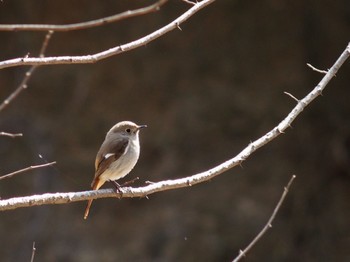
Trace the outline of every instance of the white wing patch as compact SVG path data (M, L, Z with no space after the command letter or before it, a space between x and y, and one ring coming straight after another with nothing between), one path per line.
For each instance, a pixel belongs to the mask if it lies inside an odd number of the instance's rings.
M109 153L105 155L104 158L107 159L112 156L116 154L113 153Z

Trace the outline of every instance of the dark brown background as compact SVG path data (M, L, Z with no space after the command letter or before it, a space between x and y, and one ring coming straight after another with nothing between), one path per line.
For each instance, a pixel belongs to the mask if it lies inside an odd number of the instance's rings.
M39 68L29 84L29 88L5 110L0 113L0 131L23 132L24 137L14 139L0 137L0 175L34 164L43 163L37 154L42 154L46 161L58 161L57 166L20 175L0 182L0 197L5 198L50 192L87 191L93 176L95 155L108 129L119 120L130 120L150 126L141 133L142 153L138 164L128 178L141 177L140 185L147 180L156 181L187 176L210 168L234 156L251 141L266 133L285 117L296 103L282 92L287 91L300 98L312 90L322 76L306 67L307 61L322 69L328 69L348 44L350 29L350 2L346 0L302 1L227 1L221 0L207 7L181 26L182 31L176 30L141 48L91 65L64 65ZM86 202L19 209L0 213L0 261L29 261L33 240L37 247L35 261L229 261L237 255L238 250L246 246L265 224L291 175L296 174L297 178L271 229L248 255L245 261L345 261L350 259L350 192L349 165L350 143L349 102L350 66L348 61L328 86L324 93L305 110L286 133L252 155L242 166L229 171L209 182L189 188L153 194L149 199L102 199L94 202L89 220L82 220ZM93 29L64 33L54 33L46 55L78 55L94 53L138 38L168 23L190 7L181 1L170 1L160 12ZM0 5L0 23L70 23L91 20L147 4L152 1L52 1L4 0ZM37 32L0 32L0 60L38 53L44 34ZM18 86L27 68L18 67L0 70L0 97L1 101Z

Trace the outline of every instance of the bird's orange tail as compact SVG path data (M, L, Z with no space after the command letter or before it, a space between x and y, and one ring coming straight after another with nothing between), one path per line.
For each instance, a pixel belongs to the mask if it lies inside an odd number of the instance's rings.
M92 189L94 190L98 190L104 183L104 181L103 181L98 178L94 179L94 180L92 184ZM89 211L92 204L92 200L93 202L92 198L90 201L89 199L87 206L85 210L84 217L84 219L88 219L87 218L89 214Z
M87 218L89 214L89 211L93 200L89 200L88 203L87 207L86 207L84 215L84 219L88 219Z

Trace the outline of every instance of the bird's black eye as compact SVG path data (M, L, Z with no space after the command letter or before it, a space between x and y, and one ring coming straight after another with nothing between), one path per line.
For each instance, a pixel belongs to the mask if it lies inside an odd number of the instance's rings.
M128 127L126 130L127 133L130 133L131 131L130 127L129 129Z

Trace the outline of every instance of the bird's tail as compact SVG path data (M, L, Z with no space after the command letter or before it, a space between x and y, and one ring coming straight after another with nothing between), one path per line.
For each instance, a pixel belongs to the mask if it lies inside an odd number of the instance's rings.
M92 188L93 190L97 190L103 185L105 181L103 181L98 178L94 179L94 180L92 184ZM87 206L85 210L84 217L84 219L88 219L87 218L89 214L89 211L92 204L92 200L93 202L92 198L91 200L88 200L88 202Z

